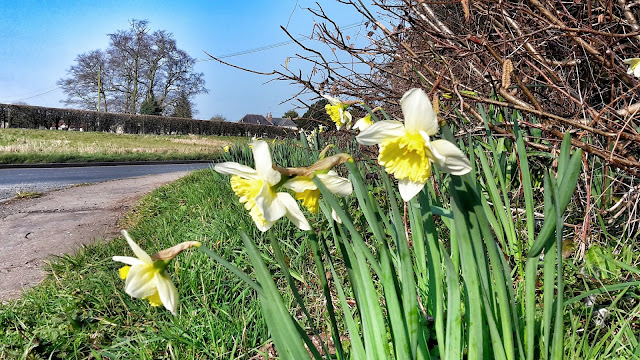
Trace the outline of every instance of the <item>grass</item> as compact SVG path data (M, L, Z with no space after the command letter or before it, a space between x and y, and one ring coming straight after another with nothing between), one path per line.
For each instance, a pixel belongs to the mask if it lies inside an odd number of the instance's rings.
M168 136L120 134L110 133L20 129L0 129L0 164L39 163L118 161L186 160L211 160L218 157L222 152L223 147L237 142L245 142L246 138L230 137L185 135Z
M192 250L173 260L170 273L180 293L179 316L173 317L166 309L150 307L147 302L131 298L123 292L123 281L116 275L119 265L110 258L115 255L133 255L122 237L110 242L103 242L83 248L76 254L53 259L48 270L50 275L44 283L25 293L23 297L0 306L0 359L13 358L46 359L50 358L83 359L94 357L154 359L167 358L191 359L206 358L249 358L268 342L267 331L254 292L226 270L213 262L201 252ZM238 201L228 201L234 197L228 184L228 178L206 169L152 192L123 222L134 239L149 253L171 246L181 241L196 240L215 250L251 275L251 268L242 248L236 229L246 227L254 240L262 238ZM305 254L298 231L286 222L281 222L273 228L279 238L286 239L293 253ZM291 265L296 268L308 259L291 254ZM267 241L263 241L261 251L268 252Z
M26 191L22 191L24 192L18 192L15 196L14 198L17 199L27 199L38 198L42 196L43 194L40 192Z
M192 250L178 257L171 265L171 275L179 290L181 301L178 317L173 317L164 309L150 307L147 302L131 298L122 292L123 284L117 275L118 264L111 260L112 255L131 255L131 251L121 237L111 242L88 246L75 255L64 256L51 261L48 280L25 294L22 298L0 306L0 358L136 358L147 359L250 358L272 345L255 293L244 283L200 252ZM237 232L243 228L255 241L279 288L284 290L286 283L268 239L256 230L245 210L236 200L229 186L229 178L206 169L153 192L120 223L144 249L151 253L182 241L195 240L201 242L254 278L253 268ZM640 358L640 348L637 331L640 317L640 295L636 286L617 286L620 281L634 282L640 274L632 251L622 257L615 254L609 246L583 261L575 257L564 262L562 291L566 302L559 317L564 338L562 346L567 358ZM270 232L279 242L317 328L324 330L326 326L321 291L305 235L286 221L279 221ZM510 174L504 170L512 156L493 150L489 159L495 172L485 177L501 177L496 185L486 184L486 191L496 193L490 198L495 202L517 190L517 173ZM515 240L508 237L527 231L522 223L512 229L508 227L513 215L507 211L503 216L493 215L494 231L501 231L503 248L508 250ZM295 167L307 155L294 150L290 143L279 142L271 145L277 163ZM236 146L237 150L223 155L226 159L249 164L250 153L246 146ZM356 228L364 229L368 226L362 215L363 208L355 205L352 197L347 206L357 218ZM535 328L542 326L541 318L551 318L543 314L541 306L530 306ZM298 320L304 317L286 292L285 303ZM327 224L310 218L322 236L330 236ZM548 291L537 284L532 293L539 301ZM525 291L523 282L519 280L513 284L518 298ZM387 195L371 187L375 199L386 203ZM344 268L336 268L334 280L346 277ZM606 280L597 273L605 270L614 275ZM518 328L524 326L524 314L520 308ZM517 263L518 256L511 253L507 260ZM601 321L597 319L603 309L609 314ZM453 282L448 292L457 292L458 285ZM532 271L542 272L545 261ZM532 347L544 347L541 338ZM460 272L455 270L451 278L454 282ZM506 200L503 210L513 206ZM439 231L447 231L438 221ZM430 344L437 331L431 331ZM550 286L549 296L553 296L554 287ZM355 296L347 290L347 299ZM451 246L444 238L443 247ZM477 169L491 170L490 165ZM513 275L521 280L517 269ZM468 311L465 304L460 315ZM455 258L458 267L462 258ZM430 298L423 300L429 306Z

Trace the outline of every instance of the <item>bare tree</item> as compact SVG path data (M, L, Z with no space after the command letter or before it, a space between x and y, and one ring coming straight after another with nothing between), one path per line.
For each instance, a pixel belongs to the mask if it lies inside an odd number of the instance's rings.
M85 109L96 110L99 92L106 111L129 113L138 113L144 100L153 99L160 107L165 115L172 114L181 94L189 101L196 95L207 92L203 74L194 71L195 60L184 51L178 48L172 34L162 30L151 33L146 20L132 20L130 29L109 34L110 42L106 52L99 50L79 55L74 65L68 70L69 78L62 79L58 82L68 96L64 104L80 106ZM98 85L98 69L100 69L100 84Z
M100 50L95 50L90 52L81 54L76 57L76 64L69 69L68 73L71 77L59 80L58 84L68 96L64 103L71 106L78 106L84 109L93 110L101 109L105 111L109 111L110 100L108 98L111 94L107 89L111 89L110 81L111 77L108 73L106 54ZM98 102L100 98L100 105Z

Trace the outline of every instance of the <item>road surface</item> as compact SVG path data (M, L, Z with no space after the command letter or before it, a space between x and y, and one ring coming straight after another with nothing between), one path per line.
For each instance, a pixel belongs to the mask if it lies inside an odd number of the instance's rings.
M188 171L207 168L212 166L208 163L196 163L192 164L133 165L105 166L46 168L16 168L0 169L0 203L13 197L20 192L43 192L65 188L75 185L101 182L110 180L121 179L154 174L162 174L183 171Z
M49 192L38 198L10 200L0 204L0 303L20 296L21 292L35 285L45 278L45 263L48 258L73 252L84 244L89 244L98 239L108 240L117 235L121 229L118 223L119 219L134 206L137 200L147 193L158 187L187 175L190 171L180 171L156 175L150 175L103 182L94 185L75 187Z

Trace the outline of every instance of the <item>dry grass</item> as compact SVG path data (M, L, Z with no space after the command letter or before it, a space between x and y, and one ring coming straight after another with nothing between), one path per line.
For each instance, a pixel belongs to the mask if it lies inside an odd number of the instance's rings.
M143 157L148 160L200 158L207 155L211 156L221 153L224 146L240 141L246 141L242 138L191 135L181 136L137 135L91 132L81 132L46 130L9 129L0 129L0 163L33 162L57 162L55 158L63 159L62 161L67 162L79 157L83 161L91 161L94 157L98 162L111 157Z

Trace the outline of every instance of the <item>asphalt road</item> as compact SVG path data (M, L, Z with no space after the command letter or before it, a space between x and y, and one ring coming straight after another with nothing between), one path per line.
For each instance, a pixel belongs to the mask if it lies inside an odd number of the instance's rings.
M35 192L42 192L65 188L79 184L96 183L111 180L128 178L147 175L196 170L211 167L210 163L196 163L194 164L176 164L100 166L57 168L18 168L0 169L0 202L11 198L20 192L30 191Z

